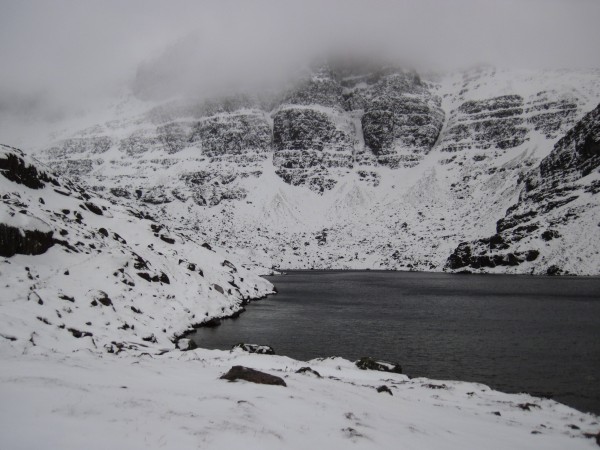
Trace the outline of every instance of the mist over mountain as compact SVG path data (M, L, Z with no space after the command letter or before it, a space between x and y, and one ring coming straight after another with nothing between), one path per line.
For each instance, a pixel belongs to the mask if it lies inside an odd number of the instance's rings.
M448 2L426 1L381 1L377 3L358 1L299 2L262 0L253 2L196 2L181 0L166 4L157 1L107 2L82 2L62 0L55 2L3 2L0 23L0 55L3 65L0 81L0 131L10 143L27 144L35 133L22 126L24 118L37 129L54 130L62 120L92 114L105 106L107 98L117 98L131 90L143 98L163 99L178 96L207 97L219 93L279 86L297 78L298 72L315 60L333 54L347 58L365 54L417 69L452 69L483 63L515 68L586 68L600 66L600 58L591 44L600 40L596 19L600 14L600 6L593 0L562 1L558 0L496 1L457 0Z

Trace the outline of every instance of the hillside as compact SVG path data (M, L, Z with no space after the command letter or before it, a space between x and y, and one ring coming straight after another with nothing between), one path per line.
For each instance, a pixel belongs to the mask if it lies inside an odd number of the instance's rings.
M249 301L272 293L273 286L254 272L232 262L200 239L164 225L146 211L90 193L77 184L54 174L45 167L19 150L0 146L0 186L3 193L0 205L0 273L3 280L0 337L24 349L39 346L62 351L80 349L117 353L124 349L141 350L145 348L169 350L188 330L208 320L237 313Z

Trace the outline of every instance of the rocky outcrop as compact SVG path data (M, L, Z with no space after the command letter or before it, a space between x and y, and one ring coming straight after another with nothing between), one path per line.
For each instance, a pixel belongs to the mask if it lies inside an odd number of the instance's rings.
M589 113L558 142L551 153L540 163L539 178L536 183L534 176L528 180L527 187L528 192L541 187L542 184L550 185L559 180L576 181L588 175L600 165L600 105Z
M14 148L2 145L2 148L8 150L0 154L0 173L7 179L16 183L21 184L31 189L40 189L44 187L46 183L58 184L55 178L43 171L39 171L34 165L25 161L23 153L19 150Z
M535 130L544 134L546 138L551 139L557 137L575 123L577 117L579 106L575 98L571 96L561 95L554 91L541 91L531 98L525 109L525 113L527 116L527 122L531 124Z
M251 111L247 112L237 112L233 114L217 115L201 119L194 127L189 140L190 144L200 143L202 153L210 157L220 156L228 154L237 155L252 152L262 153L270 150L271 142L271 129L263 113L259 111Z
M524 99L518 95L507 95L484 100L468 101L464 103L451 113L448 127L444 134L442 150L450 152L466 149L487 149L491 148L506 149L518 146L525 142L528 130L524 125L526 121L523 117L524 109Z
M328 64L317 68L306 80L300 82L298 86L291 90L285 97L283 103L285 104L302 105L306 106L317 105L325 107L343 109L345 100L343 93L343 88L337 78L335 71Z
M273 117L273 142L274 150L273 163L276 168L276 173L286 182L295 186L305 185L318 192L322 192L326 189L331 189L337 182L330 175L340 168L353 168L353 142L348 121L343 119L339 111L324 108L298 107L287 107L276 112Z
M402 374L402 368L400 364L390 362L381 360L377 360L373 358L369 357L364 357L359 360L355 362L357 367L362 370L371 370L396 373Z
M94 168L103 163L103 159L97 159L82 158L78 159L67 159L55 161L49 164L52 169L61 173L74 179L81 179L81 177L90 173Z
M0 256L6 257L10 257L16 254L33 255L37 255L45 253L48 249L54 245L53 235L53 231L47 231L23 229L2 223L0 223Z
M77 155L88 154L88 155L101 154L107 152L113 144L113 140L107 136L93 136L89 137L84 137L72 138L61 141L59 144L49 149L48 152L51 157L57 159L67 159Z
M179 152L189 144L189 138L185 129L182 125L176 122L173 122L158 126L156 130L158 141L167 154L174 154Z
M158 142L158 139L154 135L143 132L135 132L123 139L119 143L119 150L124 153L129 157L138 158L155 146Z
M482 239L475 244L461 243L448 259L446 266L448 269L455 270L468 268L475 269L481 269L501 267L517 266L526 261L530 262L536 260L539 255L539 250L531 250L524 252L517 252L513 253L500 251L490 255L488 251L499 248L489 244L490 239Z
M410 72L388 69L387 73L381 74L371 79L375 82L370 85L363 82L350 89L347 98L347 104L355 108L361 107L364 111L361 121L365 144L374 154L378 163L394 168L402 166L409 167L416 165L422 157L432 149L441 131L444 120L444 113L441 107L441 99L433 94L427 84L423 82L415 72Z
M231 350L240 349L249 353L265 354L270 355L274 355L275 353L274 349L270 346L266 345L251 344L245 343L240 343L233 346Z

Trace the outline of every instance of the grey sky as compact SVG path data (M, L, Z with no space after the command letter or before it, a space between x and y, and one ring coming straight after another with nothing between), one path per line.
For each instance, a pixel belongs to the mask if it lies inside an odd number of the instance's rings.
M242 82L275 82L289 75L302 63L319 54L332 53L350 54L355 50L370 54L380 54L413 64L445 68L458 67L481 62L510 67L600 67L600 26L600 0L432 0L394 1L378 0L290 1L282 0L196 1L178 0L162 1L144 0L96 1L74 0L0 0L0 121L34 116L52 120L93 106L98 99L112 95L133 84L138 70L156 73L156 88L170 95L189 88L203 93L235 86Z

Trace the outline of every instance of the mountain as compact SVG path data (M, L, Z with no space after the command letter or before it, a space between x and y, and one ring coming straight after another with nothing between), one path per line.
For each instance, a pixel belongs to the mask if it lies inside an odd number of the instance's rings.
M190 330L208 320L238 313L248 301L273 293L273 285L204 242L201 238L164 224L146 210L122 201L108 200L55 173L14 147L0 146L0 183L2 194L0 205L0 269L3 281L0 336L24 348L35 346L53 350L95 349L117 353L124 349L142 350L149 347L169 349Z
M242 260L267 267L296 268L353 268L553 274L599 274L598 239L589 244L579 238L598 233L596 115L585 116L600 103L600 71L514 71L483 67L452 74L422 74L392 66L365 64L326 64L310 70L300 81L280 92L239 94L208 100L178 99L162 103L124 102L114 113L115 119L76 132L68 131L38 153L53 169L84 182L93 191L143 205L167 224L189 230L207 241L224 246Z

